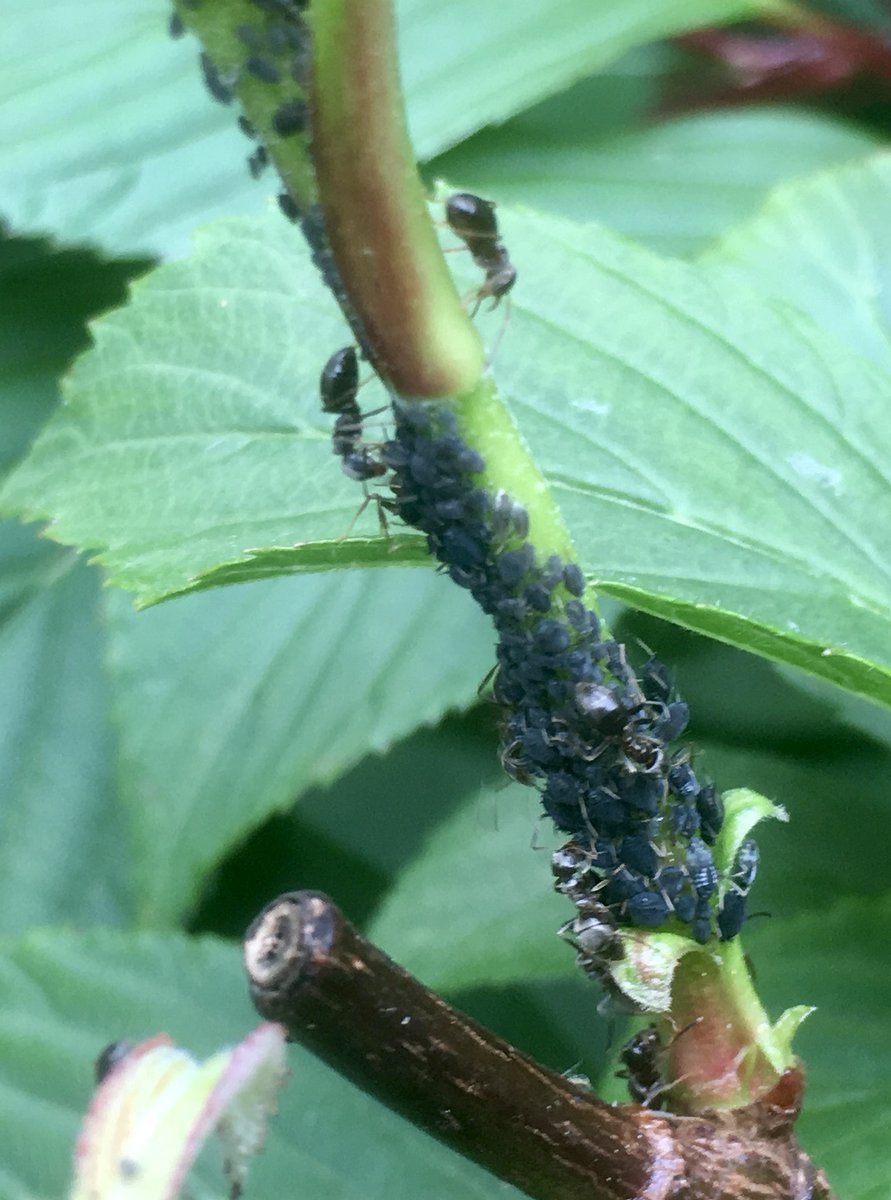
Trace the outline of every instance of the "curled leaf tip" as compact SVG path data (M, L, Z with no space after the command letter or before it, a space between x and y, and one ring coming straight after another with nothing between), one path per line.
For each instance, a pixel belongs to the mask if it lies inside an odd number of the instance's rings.
M176 1200L189 1170L209 1134L216 1128L223 1142L226 1175L233 1200L243 1192L248 1157L263 1147L267 1116L275 1110L277 1093L286 1078L285 1032L280 1025L266 1023L257 1028L235 1047L222 1050L201 1062L162 1033L133 1047L118 1042L102 1053L96 1066L100 1080L82 1126L75 1150L75 1176L68 1200Z

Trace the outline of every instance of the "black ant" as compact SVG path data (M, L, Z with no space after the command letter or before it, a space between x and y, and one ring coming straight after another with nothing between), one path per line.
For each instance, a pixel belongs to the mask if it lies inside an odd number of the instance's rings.
M354 347L350 346L333 353L325 365L320 376L320 393L323 411L337 415L332 436L333 451L341 458L344 472L349 478L362 482L382 476L388 469L385 464L374 458L362 439L364 417L359 408L356 398L358 390L358 358Z
M470 314L474 317L484 299L491 297L493 309L511 289L516 281L517 272L499 235L494 204L470 193L455 193L446 200L446 219L451 231L465 243L475 262L485 273L485 280L476 293L476 302Z
M657 1109L665 1107L667 1094L683 1081L684 1077L671 1081L664 1080L663 1071L669 1051L682 1036L701 1022L702 1018L696 1018L674 1035L668 1045L664 1041L657 1026L652 1024L640 1030L623 1046L619 1056L624 1067L616 1075L626 1080L631 1100L648 1108Z
M336 415L332 438L333 451L341 460L342 468L347 477L365 485L370 481L386 474L389 469L387 465L374 456L371 450L363 441L363 423L365 418L383 410L379 409L362 415L356 399L359 387L358 372L358 358L354 346L348 346L334 353L325 364L320 377L320 394L323 411ZM369 503L374 502L377 506L382 535L390 537L383 509L392 507L392 503L376 493L367 492L365 498L351 525L350 530Z

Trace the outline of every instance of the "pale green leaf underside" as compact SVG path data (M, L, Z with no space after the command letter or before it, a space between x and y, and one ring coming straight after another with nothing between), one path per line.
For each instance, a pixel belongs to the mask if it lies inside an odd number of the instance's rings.
M328 354L350 340L342 319L308 263L300 235L275 214L259 224L226 221L199 236L199 258L171 265L135 284L133 305L108 315L92 327L97 349L80 360L65 389L66 404L44 433L45 467L60 455L66 466L56 477L57 496L79 493L76 539L91 545L108 544L111 553L101 555L112 581L136 591L144 602L193 586L204 571L245 580L288 571L381 562L426 561L418 535L399 535L390 548L380 539L373 505L354 524L363 492L344 476L330 448L331 423L318 404L318 374ZM69 536L54 519L50 534L63 540Z
M890 377L796 314L677 262L657 258L588 225L503 213L507 238L522 273L496 367L507 399L574 532L582 563L604 590L693 628L807 669L876 699L891 700L891 469L891 425L885 418ZM361 497L330 454L330 423L317 409L317 374L328 353L346 340L341 323L309 269L298 236L273 217L262 223L226 222L204 233L194 260L165 267L137 286L133 304L95 324L96 350L81 360L68 383L67 402L9 485L4 502L52 519L51 537L97 548L113 579L149 600L230 577L249 578L257 555L258 574L370 561L369 547L336 540L349 529ZM375 546L378 562L418 561L419 538ZM372 505L354 531L377 531Z
M497 370L522 428L557 496L587 567L605 590L682 624L800 666L877 699L891 700L889 638L891 426L885 417L891 378L803 317L765 302L738 285L724 287L698 270L648 255L597 230L529 215L515 225L523 271L514 306L521 308L503 343Z
M891 373L891 227L887 218L891 201L891 153L879 152L859 162L778 187L758 215L722 238L702 260L716 279L732 284L755 284L759 290L790 303L844 339L846 343Z
M602 132L603 107L623 101L635 83L640 90L652 85L648 76L626 79L606 74L516 117L499 128L484 130L431 164L437 172L480 193L580 220L596 220L660 252L688 256L756 210L770 188L777 183L858 157L878 144L877 138L850 124L802 109L752 108L701 113L656 124L649 128ZM771 260L775 270L782 259L771 245Z
M5 23L6 66L0 89L0 139L5 147L0 172L0 213L16 230L45 232L70 242L89 242L117 255L136 251L165 255L186 252L191 229L217 216L262 212L277 188L270 177L258 184L249 178L245 163L249 145L235 127L235 113L212 102L201 84L194 39L172 42L165 31L171 8L164 0L93 0L87 5L61 6L53 0L37 0L18 6ZM429 157L492 121L499 121L570 83L636 44L717 20L727 20L769 7L763 0L630 0L602 5L583 0L520 0L507 6L498 0L400 0L397 6L401 61L415 147L420 157Z
M99 932L80 936L46 930L0 947L0 1126L4 1131L0 1191L6 1197L66 1196L74 1138L91 1093L93 1061L104 1046L121 1037L136 1041L163 1031L195 1054L206 1055L240 1040L259 1020L248 1003L239 947L207 939L191 941L181 936L139 936ZM305 1195L317 1200L380 1200L398 1194L431 1195L440 1200L488 1200L519 1195L378 1105L299 1047L287 1050L292 1073L270 1126L265 1151L251 1162L247 1191L257 1197ZM187 1191L206 1200L224 1200L219 1148L210 1146Z

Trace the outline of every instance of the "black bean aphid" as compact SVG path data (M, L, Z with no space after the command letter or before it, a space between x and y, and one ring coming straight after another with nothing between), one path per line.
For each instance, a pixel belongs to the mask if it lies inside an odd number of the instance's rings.
M653 730L655 734L667 743L675 740L683 734L689 722L689 708L685 702L677 700L664 706L661 712L654 721Z
M249 171L253 179L259 179L269 162L269 156L265 146L259 145L248 158Z
M627 900L627 914L630 921L635 925L647 927L657 927L663 924L669 916L670 911L668 903L662 895L653 892L641 891Z
M305 101L295 99L285 103L277 109L273 116L272 121L273 129L279 137L286 137L303 132L306 127L308 110Z
M533 611L541 613L549 613L551 606L551 591L543 584L537 582L529 585L525 590L524 595L525 601Z
M227 105L232 102L234 95L232 91L223 81L217 68L207 53L202 51L200 55L200 64L205 84L212 98L223 104Z
M717 916L717 923L721 940L728 941L739 934L745 921L747 913L747 895L732 889L725 894Z
M523 540L528 536L529 528L529 517L526 508L514 501L510 494L502 489L496 493L491 507L491 515L493 535L497 541L503 541L515 537Z
M678 919L687 924L693 921L696 914L697 903L697 899L694 893L689 890L683 890L677 896L672 899L672 906Z
M174 10L169 19L168 24L168 32L170 37L174 39L179 39L185 34L186 28L179 13Z
M742 842L736 854L729 878L733 889L746 896L754 881L759 863L759 852L757 844L754 839L748 838Z
M256 7L271 15L298 16L300 12L308 7L310 0L249 0Z
M618 855L621 862L631 869L647 877L655 876L658 869L658 857L655 849L647 834L633 834L623 838L618 849Z
M253 77L262 82L273 84L280 82L281 78L281 73L277 66L269 59L265 58L260 55L255 54L248 57L245 63L246 69Z
M702 945L706 944L711 939L711 906L707 897L700 896L697 900L694 914L691 925L691 935L695 941Z
M721 794L715 789L714 785L706 784L700 791L696 798L696 807L700 818L702 839L711 846L716 840L724 823L724 806Z
M94 1065L94 1075L97 1084L101 1084L104 1080L117 1065L124 1060L133 1048L133 1044L125 1040L118 1040L107 1045L96 1058Z
M576 597L581 597L585 590L585 578L581 568L576 564L572 563L568 563L563 566L562 573L563 583L565 587L570 594Z
M296 222L300 220L300 210L290 194L286 192L282 192L277 195L277 201L284 216L291 222Z
M266 25L266 45L270 52L276 55L283 54L288 51L300 49L307 39L307 29L300 18L294 15L289 23L279 22Z
M668 776L669 786L674 794L683 801L688 803L694 800L701 790L695 774L685 757L675 759L669 769ZM685 756L686 751L680 753Z
M485 299L491 297L495 306L510 290L516 281L517 273L500 238L495 213L495 207L492 203L470 193L455 193L446 200L446 217L451 231L465 243L475 262L485 273L485 280L476 293L476 303L473 310L473 315Z
M688 877L685 869L677 865L668 865L658 870L655 874L655 881L656 885L669 901L673 902L680 892Z
M608 955L623 950L622 924L646 930L683 923L691 935L707 942L715 933L717 870L700 830L699 798L703 791L684 754L669 755L667 738L683 731L688 715L686 704L676 698L667 671L652 658L645 672L646 691L626 658L624 645L604 635L596 615L584 605L585 578L579 568L554 554L538 556L527 540L528 514L505 492L484 492L483 461L460 437L454 414L431 404L396 405L396 436L369 459L391 469L395 511L425 534L431 551L443 569L494 617L498 634L497 669L492 695L508 709L501 726L502 762L509 775L539 788L543 810L574 840L554 857L555 887L572 902L576 915L561 931L574 941L583 970L601 981L614 1002ZM358 435L354 375L343 378L343 358L335 358L326 378L324 404L339 417L350 412L341 429L344 452ZM483 252L492 240L492 208L475 207L476 225L462 228L472 251Z
M241 42L249 49L261 51L265 48L265 39L263 31L257 26L245 24L240 24L235 28L236 35Z
M718 882L718 875L711 852L704 842L700 837L694 837L690 839L687 854L687 866L693 887L700 898L707 898L713 894L717 888Z

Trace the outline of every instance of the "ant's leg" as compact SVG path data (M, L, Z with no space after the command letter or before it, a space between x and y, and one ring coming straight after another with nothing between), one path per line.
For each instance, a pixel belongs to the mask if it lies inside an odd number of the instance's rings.
M337 542L345 541L350 535L357 522L372 500L372 495L367 490L363 500L345 532L338 536Z
M510 320L512 309L512 305L511 298L508 296L506 300L504 317L498 334L486 361L487 367L491 366L494 360L508 326ZM499 298L495 298L495 304L493 307L497 306Z

